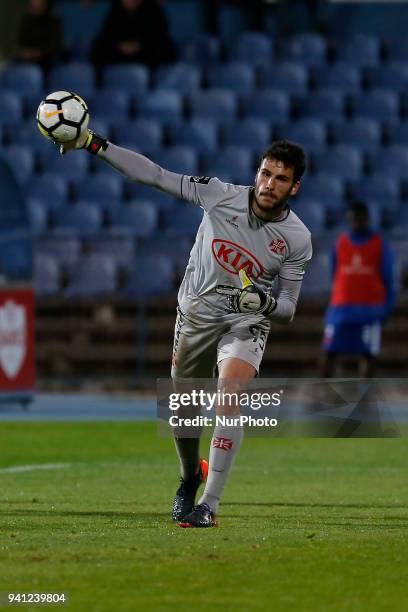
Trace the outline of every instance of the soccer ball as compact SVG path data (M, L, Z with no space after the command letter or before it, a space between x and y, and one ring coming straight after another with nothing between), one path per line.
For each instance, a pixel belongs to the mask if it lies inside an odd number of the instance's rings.
M40 131L44 136L58 143L63 143L71 141L78 138L83 131L86 130L89 122L89 114L87 106L83 99L78 95L74 93L66 91L58 91L48 95L39 105L37 113L37 124Z

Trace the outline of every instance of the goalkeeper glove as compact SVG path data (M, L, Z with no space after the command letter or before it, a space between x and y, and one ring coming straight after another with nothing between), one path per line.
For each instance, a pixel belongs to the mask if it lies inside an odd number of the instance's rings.
M277 301L273 296L265 292L262 288L249 278L244 270L239 270L239 276L242 285L242 289L226 285L216 285L216 293L227 296L229 309L233 312L238 313L270 315L277 306Z
M59 149L61 155L65 155L72 150L77 149L85 149L94 154L99 154L100 150L105 151L108 145L107 140L97 135L90 130L85 130L83 134L82 134L76 139L60 145Z

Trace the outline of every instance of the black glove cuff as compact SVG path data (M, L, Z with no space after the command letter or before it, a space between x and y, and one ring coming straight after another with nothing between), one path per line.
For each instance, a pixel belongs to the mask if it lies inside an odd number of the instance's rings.
M85 146L86 150L95 155L99 154L101 150L104 151L108 148L108 141L89 130L91 137Z

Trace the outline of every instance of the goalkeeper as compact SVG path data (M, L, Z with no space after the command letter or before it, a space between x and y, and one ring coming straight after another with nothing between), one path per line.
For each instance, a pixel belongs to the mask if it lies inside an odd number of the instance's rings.
M274 142L262 156L253 186L242 186L224 183L217 178L182 175L165 170L142 155L117 146L87 130L78 140L60 146L62 155L75 148L84 148L96 155L133 181L142 183L202 207L204 214L178 294L178 312L175 329L172 363L172 378L176 386L189 379L213 377L218 367L219 387L224 392L235 393L243 389L258 373L271 323L290 323L294 316L306 265L312 255L310 232L290 208L288 200L298 192L305 167L305 154L300 146L284 140ZM179 436L175 429L175 442L181 465L181 480L173 505L173 518L183 527L215 527L219 502L243 436L243 427L216 426L210 446L209 465L199 457L199 437L190 438ZM208 469L208 476L202 496L195 505L196 491L206 478ZM239 415L238 406L230 405L222 414Z

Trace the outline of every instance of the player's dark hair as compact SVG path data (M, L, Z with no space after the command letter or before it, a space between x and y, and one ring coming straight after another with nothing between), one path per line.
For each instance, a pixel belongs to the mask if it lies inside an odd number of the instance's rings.
M369 216L369 209L366 203L362 201L354 201L349 205L348 210L356 214L365 215L365 216Z
M292 167L294 171L294 178L295 182L299 181L305 172L306 166L306 157L304 149L298 144L285 140L278 140L265 150L261 157L261 164L264 159L273 159L282 162L285 167Z

